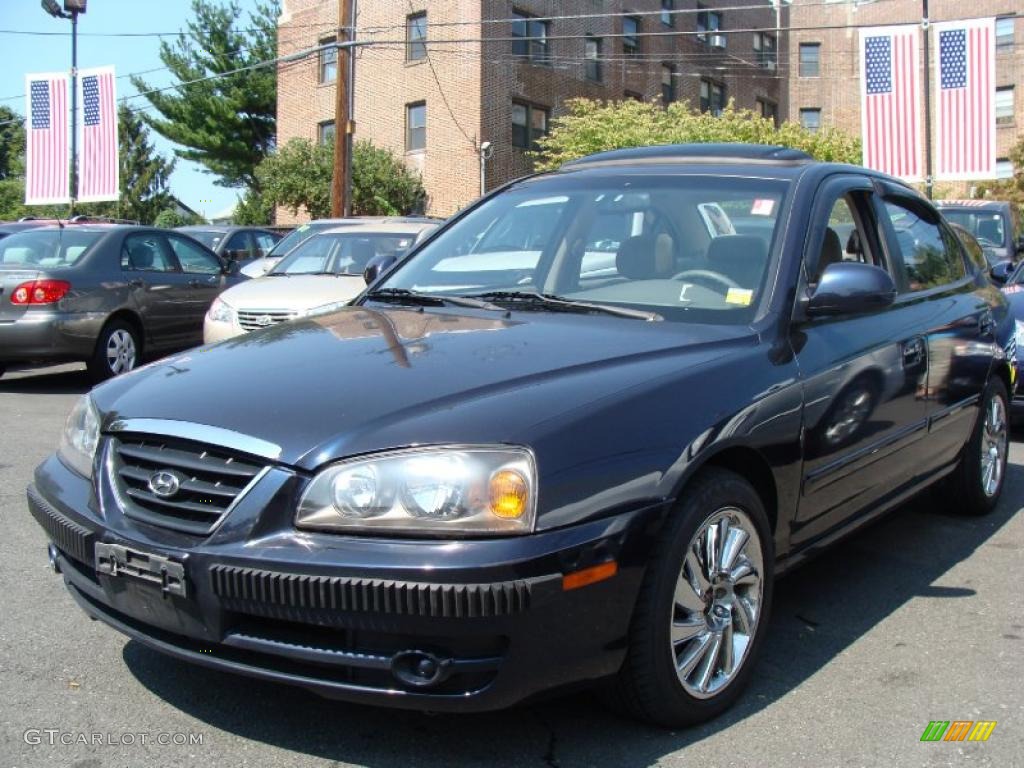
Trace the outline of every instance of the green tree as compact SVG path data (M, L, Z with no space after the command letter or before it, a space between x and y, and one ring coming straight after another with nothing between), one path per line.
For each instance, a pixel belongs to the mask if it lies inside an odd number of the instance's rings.
M0 181L22 176L24 172L25 138L24 124L22 116L6 106L0 106Z
M980 196L995 199L1006 200L1016 203L1024 214L1024 135L1020 135L1016 143L1010 151L1008 157L1014 169L1014 174L1012 178L978 183L978 191Z
M123 105L119 108L118 121L120 168L120 186L121 198L117 213L122 218L136 220L146 224L152 223L160 212L173 203L169 187L169 179L175 165L174 160L168 160L156 153L150 141L149 131L141 118Z
M207 222L202 216L179 213L174 207L168 207L158 213L152 222L154 226L165 228L173 228L188 225L206 224Z
M697 111L685 102L676 102L664 107L652 102L639 102L629 99L615 102L584 99L567 101L568 113L554 120L551 133L539 140L539 150L532 155L538 170L551 170L570 160L596 152L638 146L685 143L742 142L761 144L775 144L803 150L820 160L860 163L861 151L859 140L831 127L811 133L792 121L776 127L773 121L750 110L736 109L732 101L719 117Z
M333 166L333 147L301 139L292 139L262 163L257 170L262 204L266 206L281 205L297 214L302 207L314 218L324 218L330 215L330 194ZM402 215L424 209L426 193L419 175L410 170L390 151L376 147L367 141L355 142L353 150L352 210L355 215Z
M234 223L239 225L260 226L266 226L272 223L274 218L274 204L268 200L266 196L254 190L247 190L245 194L239 198L233 217Z
M274 66L254 66L276 58L276 26L280 8L277 0L257 4L257 11L245 19L236 0L221 5L209 0L192 0L192 20L188 23L186 32L173 43L161 42L160 58L177 82L175 89L149 93L145 96L162 117L145 117L147 123L161 135L184 148L175 150L178 157L196 162L218 177L215 183L229 187L258 187L255 168L274 146L276 127L276 70ZM132 83L142 93L152 90L141 77L132 77Z

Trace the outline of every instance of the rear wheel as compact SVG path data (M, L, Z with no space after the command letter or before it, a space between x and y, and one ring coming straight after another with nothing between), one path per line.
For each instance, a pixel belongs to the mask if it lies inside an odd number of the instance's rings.
M994 509L1002 493L1007 466L1009 438L1009 405L1006 387L1001 378L993 377L987 385L982 400L982 407L973 432L957 467L944 483L943 494L951 511L972 516L983 515Z
M123 320L113 320L104 327L97 341L93 357L88 364L89 373L95 384L134 369L138 361L141 350L137 332L130 324Z
M674 514L648 568L633 618L627 655L612 692L613 700L634 716L669 728L693 723L717 716L734 702L749 679L754 659L767 626L773 586L773 551L770 529L761 499L750 484L734 472L709 467L687 486L684 500Z
M2 365L0 365L0 378L2 378L2 377L6 371L6 367Z

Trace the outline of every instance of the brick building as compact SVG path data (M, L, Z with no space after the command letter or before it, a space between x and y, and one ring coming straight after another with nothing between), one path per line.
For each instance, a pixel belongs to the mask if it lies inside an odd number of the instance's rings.
M921 22L921 0L888 0L871 3L857 3L841 0L825 4L820 0L793 0L789 13L788 54L779 70L786 75L790 119L799 121L806 126L832 125L858 136L861 130L858 44L860 27ZM933 22L979 17L996 17L996 69L997 173L1002 177L1013 175L1007 155L1024 128L1024 34L1024 18L1012 16L1021 10L1021 0L974 0L966 4L960 0L930 0L929 18ZM932 73L937 53L932 43ZM944 184L959 193L967 190Z
M565 99L579 96L607 99L683 100L716 111L733 98L737 105L781 118L786 114L785 91L776 66L776 55L787 56L775 29L785 22L785 9L778 15L768 0L751 0L742 11L728 0L632 0L628 2L596 0L365 0L357 4L358 39L375 43L357 50L354 107L357 137L390 148L421 173L429 196L428 213L448 216L479 195L479 145L490 141L494 152L487 165L488 189L530 171L527 153L533 140L563 111ZM278 143L296 137L327 141L332 136L335 92L333 52L278 66ZM283 0L279 29L279 54L283 56L332 40L337 24L338 0ZM295 218L281 210L279 220L286 223Z

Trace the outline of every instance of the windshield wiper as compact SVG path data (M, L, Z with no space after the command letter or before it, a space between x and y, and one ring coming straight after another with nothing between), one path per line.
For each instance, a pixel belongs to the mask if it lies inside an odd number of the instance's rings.
M570 300L556 295L524 291L492 291L475 295L474 298L490 301L530 305L559 311L589 313L601 313L649 321L660 321L664 319L658 313L609 305Z
M424 306L440 306L449 305L497 311L505 311L500 307L487 301L472 297L430 294L417 292L402 288L382 288L370 292L365 297L372 300Z

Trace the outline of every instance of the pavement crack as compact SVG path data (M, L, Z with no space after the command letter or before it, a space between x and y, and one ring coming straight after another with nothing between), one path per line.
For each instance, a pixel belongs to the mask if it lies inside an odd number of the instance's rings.
M548 738L546 750L542 758L549 768L560 768L561 764L557 756L558 736L554 728L542 714L534 708L530 711L548 734Z

